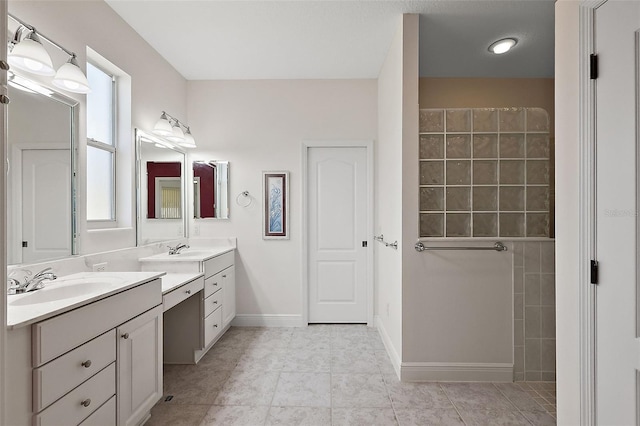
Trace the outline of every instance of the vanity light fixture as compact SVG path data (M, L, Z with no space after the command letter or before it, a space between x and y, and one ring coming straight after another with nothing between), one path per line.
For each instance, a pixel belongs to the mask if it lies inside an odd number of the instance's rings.
M10 14L8 16L20 25L9 43L8 63L16 68L34 74L45 76L54 76L52 84L66 91L85 94L90 92L89 83L84 73L80 68L77 62L75 53L70 51L43 34L30 25ZM45 40L68 55L71 58L56 71L53 66L51 58L40 40ZM24 32L29 33L23 37Z
M489 51L495 54L502 54L507 52L514 47L518 43L517 39L513 38L505 38L497 41L493 43L488 47Z
M190 131L190 127L171 115L163 111L160 118L156 123L152 132L153 133L179 145L185 148L196 148L196 143Z

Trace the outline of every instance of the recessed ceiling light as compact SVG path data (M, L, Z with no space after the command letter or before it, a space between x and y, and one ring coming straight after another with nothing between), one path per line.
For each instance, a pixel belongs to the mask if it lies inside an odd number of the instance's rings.
M489 46L489 51L495 54L502 54L507 52L517 44L517 40L514 38L507 38L496 41Z

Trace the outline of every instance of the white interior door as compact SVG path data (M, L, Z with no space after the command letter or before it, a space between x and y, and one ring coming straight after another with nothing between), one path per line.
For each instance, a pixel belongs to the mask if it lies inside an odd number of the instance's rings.
M367 199L369 191L367 177L367 150L363 147L310 147L308 151L307 163L308 203L308 241L309 323L367 323L367 251L373 248L367 246Z
M23 243L22 254L22 263L28 263L46 259L63 257L71 255L72 232L71 227L71 156L69 150L34 150L22 150L22 239Z
M595 45L598 58L599 75L596 81L596 110L597 114L596 137L596 251L599 264L599 283L596 290L596 410L597 425L637 425L638 393L640 370L640 342L638 338L638 283L637 274L638 250L637 183L639 178L637 164L639 118L638 103L640 91L638 64L640 60L638 38L640 27L640 1L615 1L609 0L595 11Z

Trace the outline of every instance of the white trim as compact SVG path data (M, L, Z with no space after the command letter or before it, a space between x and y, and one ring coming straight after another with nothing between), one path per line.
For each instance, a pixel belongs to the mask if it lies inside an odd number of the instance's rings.
M7 299L5 285L0 286L0 316L1 320L0 329L0 424L5 424L6 410L5 396L9 393L7 392L8 384L6 378L6 361L7 353L6 346L7 324ZM0 153L3 164L0 169L5 172L0 174L0 234L7 236L6 218L7 214L7 167L6 163L7 155L7 108L4 104L1 109L0 126ZM0 59L7 61L7 34L8 14L7 12L8 2L4 1L0 3L0 31L2 35L0 38ZM5 243L0 248L0 276L7 277L7 249ZM0 72L0 93L7 95L7 72Z
M230 325L237 327L301 327L307 325L302 322L302 315L278 314L237 314Z
M435 381L492 382L513 382L513 363L449 363L427 362L403 362L401 365L401 380L405 382L428 381Z
M590 285L590 259L597 259L595 219L596 198L595 113L595 103L596 97L595 84L589 77L590 54L594 52L594 13L596 8L603 4L605 0L586 0L580 6L579 29L579 42L580 48L579 57L580 99L579 106L580 174L579 183L580 187L579 216L580 237L579 244L579 265L580 300L579 304L580 330L580 425L596 425L595 376L596 336L595 312L596 294L595 286Z
M386 351L389 356L390 360L398 378L402 377L401 376L401 361L400 357L394 347L381 319L379 315L375 315L375 325L378 330L380 336L385 347Z
M367 179L368 183L367 200L367 239L368 243L367 260L367 326L374 327L374 265L373 258L374 212L374 140L318 140L316 141L303 141L301 156L301 195L302 206L301 229L302 275L301 279L302 287L301 291L302 311L302 319L303 325L308 325L309 320L308 287L308 250L307 246L308 238L308 213L307 209L308 201L307 195L308 149L315 147L364 147L367 151Z

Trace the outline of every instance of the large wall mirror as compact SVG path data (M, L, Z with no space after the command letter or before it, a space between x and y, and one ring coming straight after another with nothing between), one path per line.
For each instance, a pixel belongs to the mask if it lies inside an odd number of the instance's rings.
M32 263L65 257L76 254L75 227L75 162L77 110L77 101L45 88L30 80L11 73L7 92L10 102L8 109L8 154L9 163L7 191L7 234L8 264Z
M137 193L138 197L137 220L137 235L138 245L142 245L162 241L184 237L186 228L184 171L185 167L185 153L174 145L154 135L137 129L136 133L137 171Z
M229 219L229 214L228 190L229 182L229 163L225 161L210 160L212 161L193 161L193 185L194 219L208 218Z

